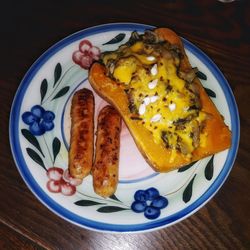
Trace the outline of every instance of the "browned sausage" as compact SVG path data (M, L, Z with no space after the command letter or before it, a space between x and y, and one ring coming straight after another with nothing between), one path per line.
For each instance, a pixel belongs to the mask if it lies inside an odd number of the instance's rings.
M94 97L92 91L86 88L79 90L74 94L72 101L71 112L71 133L69 155L69 172L72 177L82 179L90 173L93 164L94 144Z
M96 143L96 153L95 160L92 171L93 179L93 184L95 192L99 195L103 197L108 197L112 195L116 191L118 180L118 170L119 160L120 142L121 118L117 111L111 106L105 106L100 112L98 116L97 134Z

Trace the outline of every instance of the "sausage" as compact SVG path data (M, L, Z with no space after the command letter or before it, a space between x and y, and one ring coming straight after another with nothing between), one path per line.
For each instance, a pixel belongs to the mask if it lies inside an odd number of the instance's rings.
M88 89L84 88L75 93L72 100L71 113L71 133L69 155L69 172L71 176L75 178L82 179L90 173L93 164L94 146L94 97L92 91Z
M92 169L93 183L94 189L97 194L103 197L109 197L115 193L117 187L118 181L118 169L119 161L120 141L121 121L121 117L118 113L113 107L108 105L103 108L100 112L98 116L97 132L96 145L96 152L94 164Z

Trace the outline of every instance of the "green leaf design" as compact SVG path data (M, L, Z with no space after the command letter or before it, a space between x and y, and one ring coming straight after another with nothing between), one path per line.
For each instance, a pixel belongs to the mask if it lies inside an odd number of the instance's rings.
M61 143L59 139L56 137L53 139L52 146L53 150L54 162L55 164L55 160L59 152L61 147Z
M197 77L203 80L207 80L207 76L202 72L201 71L197 71L196 74Z
M41 104L47 92L48 87L48 83L46 79L43 79L43 80L40 87L41 100Z
M183 193L183 194L182 198L185 203L189 202L192 196L193 183L196 176L196 173L194 176L186 187Z
M109 198L120 202L120 201L114 194L109 197Z
M31 158L31 159L41 166L47 171L47 170L44 164L42 159L34 150L30 148L26 148L26 150L28 154Z
M211 97L216 98L216 93L210 89L209 88L205 88L204 86L204 88L207 94Z
M123 33L119 33L118 35L113 38L109 41L103 44L103 45L112 44L118 43L122 41L125 37L126 35Z
M125 210L129 210L126 208L115 206L105 206L103 207L102 207L96 210L101 213L110 213L117 212Z
M21 132L24 137L35 147L37 148L42 155L44 157L45 157L43 153L39 143L35 136L28 130L26 129L21 129Z
M52 101L53 100L59 98L63 96L69 91L70 87L68 86L67 86L63 88L53 97Z
M54 70L54 82L53 86L54 88L56 84L59 79L60 79L62 71L62 68L60 63L57 63L57 64Z
M75 204L79 206L87 206L102 205L106 203L101 203L90 200L79 200L74 203Z
M214 171L214 162L213 164L214 159L214 155L213 155L207 164L205 168L205 178L210 181L212 179Z
M187 170L193 166L197 161L196 161L194 162L193 162L189 164L178 169L178 172L183 172Z

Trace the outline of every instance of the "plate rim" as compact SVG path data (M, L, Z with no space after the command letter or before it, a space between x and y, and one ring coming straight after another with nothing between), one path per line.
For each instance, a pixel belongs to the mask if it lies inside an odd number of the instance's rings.
M59 204L45 193L29 171L26 163L22 154L17 135L19 131L19 126L17 125L18 130L14 125L16 121L20 121L15 114L20 114L20 107L16 104L24 99L23 97L29 85L33 78L40 69L49 59L49 58L68 45L77 40L89 35L93 35L105 31L109 31L122 29L129 31L155 28L155 26L145 24L128 22L111 23L94 26L76 32L60 40L49 48L33 63L24 76L19 85L12 103L9 121L9 140L11 148L12 156L14 158L15 164L22 178L30 190L40 202L44 205L51 211L63 219L81 227L95 231L114 233L130 233L147 232L170 226L190 216L206 204L219 190L226 180L234 164L238 151L240 135L240 124L238 108L232 91L226 79L215 63L201 50L194 44L183 38L184 46L193 54L206 65L218 82L226 98L227 106L230 108L231 130L235 132L232 135L232 144L223 167L220 173L214 181L205 192L196 200L188 206L180 211L164 218L158 220L139 224L129 225L110 224L102 222L95 221L75 214L66 208Z

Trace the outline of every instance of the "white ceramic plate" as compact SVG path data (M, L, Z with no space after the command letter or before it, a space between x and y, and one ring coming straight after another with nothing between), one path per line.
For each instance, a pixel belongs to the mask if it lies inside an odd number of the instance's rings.
M16 94L13 104L10 119L10 141L13 155L19 172L28 186L40 201L56 214L69 221L82 227L98 231L115 232L137 232L148 231L168 226L177 222L192 214L205 204L219 189L227 177L233 165L237 152L239 140L239 120L237 107L231 90L225 78L213 62L201 51L187 40L183 39L186 51L193 67L197 67L208 77L202 83L207 90L213 101L225 119L232 132L232 145L231 149L199 161L194 165L164 174L154 172L138 151L124 124L121 135L121 144L119 178L119 182L116 194L107 200L93 193L92 177L88 176L80 185L75 186L74 180L65 179L57 182L50 180L47 175L47 170L54 166L59 168L67 175L69 135L70 122L69 115L70 104L73 93L78 89L83 87L91 89L87 77L89 72L73 62L72 54L79 49L79 43L83 40L88 40L95 49L85 48L87 57L85 63L98 52L97 46L101 51L114 50L128 39L132 31L136 30L141 33L146 29L152 29L152 26L129 23L117 23L98 26L83 30L68 37L57 43L42 55L32 66L25 76ZM134 195L137 190L146 190L153 187L158 190L160 195L166 198L164 208L160 209L160 215L153 219L145 218L145 212L137 213L130 208L134 200ZM94 92L96 107L95 118L100 110L106 103ZM49 176L53 179L61 176ZM52 189L58 193L51 192ZM147 201L149 207L151 202Z

